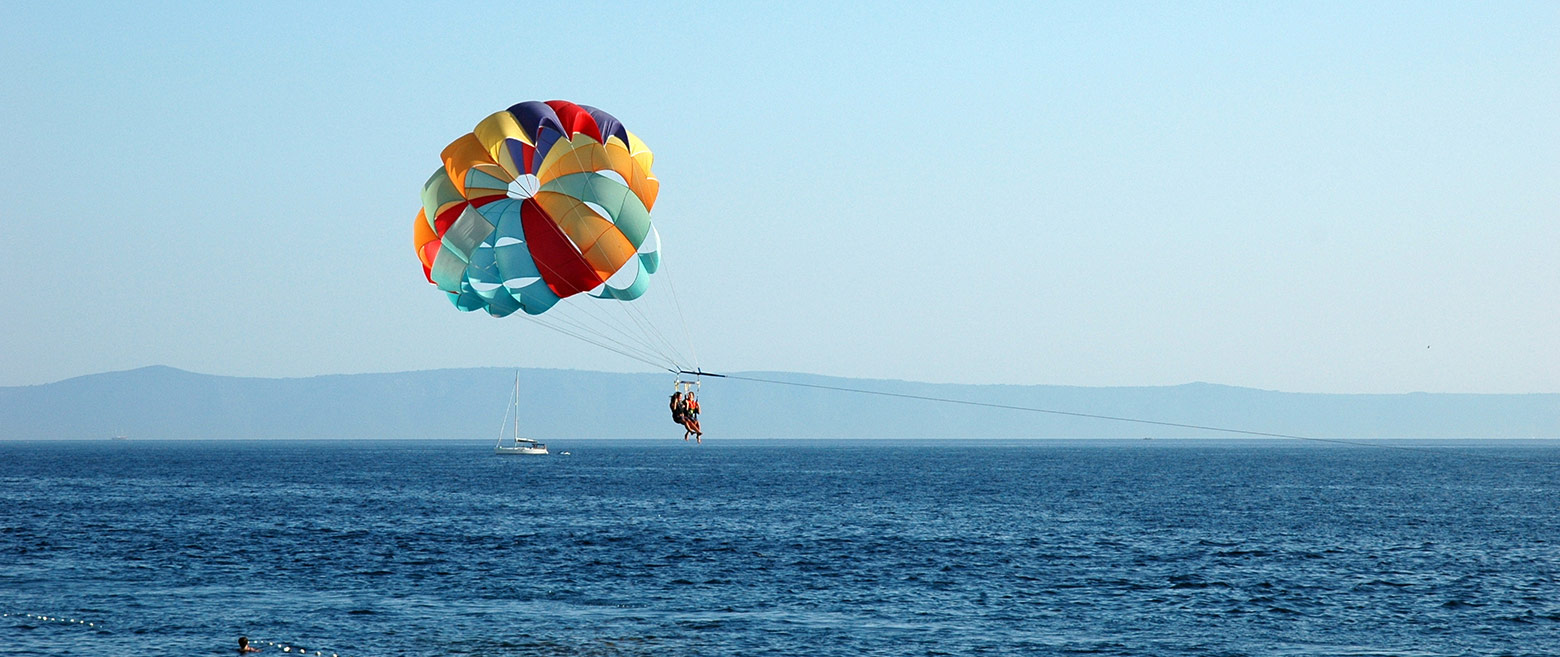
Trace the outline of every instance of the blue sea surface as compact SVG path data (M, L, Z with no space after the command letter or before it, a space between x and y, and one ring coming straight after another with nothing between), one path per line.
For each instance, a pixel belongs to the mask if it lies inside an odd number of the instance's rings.
M0 613L0 655L199 655L231 653L243 634L272 654L405 655L1560 655L1560 444L1550 441L1387 443L1395 447L1247 440L1035 441L716 441L697 446L679 441L552 441L550 457L495 457L488 443L456 441L98 442L0 442Z

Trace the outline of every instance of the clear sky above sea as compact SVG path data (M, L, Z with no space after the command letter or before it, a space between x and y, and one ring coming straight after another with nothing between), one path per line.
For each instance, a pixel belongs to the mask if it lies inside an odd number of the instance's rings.
M459 313L423 278L410 237L420 189L445 145L487 115L522 100L567 99L612 111L654 149L662 191L654 215L700 365L709 371L778 370L944 382L1155 386L1200 381L1300 392L1560 392L1560 3L805 3L188 3L68 3L0 2L0 223L6 237L0 272L0 386L158 364L223 375L286 376L496 365L648 372L649 366L548 331L525 318Z

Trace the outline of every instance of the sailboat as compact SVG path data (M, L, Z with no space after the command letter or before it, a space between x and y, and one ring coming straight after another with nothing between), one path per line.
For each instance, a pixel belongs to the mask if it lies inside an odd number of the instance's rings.
M498 441L494 449L494 454L507 455L548 455L548 451L546 445L535 440L519 437L518 433L519 419L519 403L520 399L519 374L517 369L515 379L515 387L505 414ZM513 429L507 445L505 441L504 429L511 427L509 420L511 411L514 415Z

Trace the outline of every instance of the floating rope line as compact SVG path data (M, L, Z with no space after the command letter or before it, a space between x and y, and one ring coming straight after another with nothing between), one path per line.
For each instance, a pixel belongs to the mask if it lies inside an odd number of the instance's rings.
M102 628L102 621L91 621L65 617L26 613L0 613L0 618L23 618L36 621L65 624L71 624L96 628L101 632L109 631ZM283 653L300 655L312 657L344 657L337 652L321 649L312 650L296 645L296 642L260 641L251 641L251 645L257 645L262 643L267 646L277 648Z
M98 627L99 623L95 621L89 621L56 616L50 616L27 613L2 613L0 617L8 617L25 618L45 622L53 622L57 623L81 625L89 627Z
M341 657L335 652L328 652L321 650L315 650L311 652L306 648L294 646L284 643L280 643L272 641L263 641L265 645L272 647L280 648L283 653L295 653L301 655L311 655L314 657Z

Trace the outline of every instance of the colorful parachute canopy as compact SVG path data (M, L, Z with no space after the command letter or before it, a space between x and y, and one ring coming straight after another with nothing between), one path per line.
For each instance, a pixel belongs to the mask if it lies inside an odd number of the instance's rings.
M422 206L414 223L414 243L426 277L464 311L482 309L499 318L520 310L533 315L543 313L563 298L584 292L603 298L631 300L642 295L659 264L659 239L649 217L660 185L651 172L652 152L614 117L593 107L558 100L522 102L486 118L442 151L443 164L422 187Z

